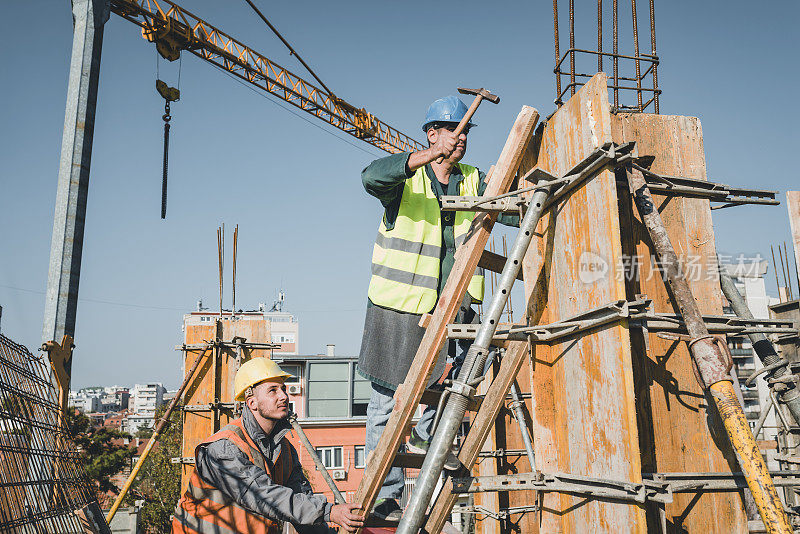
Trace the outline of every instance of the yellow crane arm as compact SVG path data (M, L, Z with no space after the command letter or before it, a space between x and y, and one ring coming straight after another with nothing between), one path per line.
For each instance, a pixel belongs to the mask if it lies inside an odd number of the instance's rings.
M392 153L421 150L425 147L419 142L381 121L364 109L359 109L330 93L313 85L169 0L110 0L111 11L141 27L143 36L148 40L155 43L160 54L170 60L176 60L183 49L199 57L355 137L385 151Z

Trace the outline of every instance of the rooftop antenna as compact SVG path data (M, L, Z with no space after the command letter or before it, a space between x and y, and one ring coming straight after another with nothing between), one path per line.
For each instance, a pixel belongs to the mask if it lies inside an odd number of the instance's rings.
M283 311L283 304L285 300L285 294L282 288L279 292L278 298L274 301L273 305L270 311L276 311L280 312Z

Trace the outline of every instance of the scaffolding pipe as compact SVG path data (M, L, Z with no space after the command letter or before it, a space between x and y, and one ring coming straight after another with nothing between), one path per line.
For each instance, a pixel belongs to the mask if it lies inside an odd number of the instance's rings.
M777 399L787 406L796 423L800 425L800 390L794 381L788 382L781 381L769 382L770 378L778 379L782 377L790 378L791 374L788 368L788 361L782 361L778 355L773 345L763 333L748 334L754 350L764 367L775 367L771 374L766 376L771 390L778 394ZM720 285L734 312L739 318L751 321L754 317L730 276L724 269L720 267Z
M522 407L524 402L520 394L517 382L515 378L511 385L510 392L513 400L510 406L519 427L524 446L530 465L532 471L536 471L536 465L534 449L530 434L528 430L527 424Z
M500 277L498 288L493 297L486 313L486 320L479 325L475 341L468 351L461 369L452 386L448 388L450 395L441 417L439 425L430 444L412 493L410 501L398 526L397 534L417 534L424 522L427 508L435 490L446 459L475 389L470 385L484 369L485 362L490 351L490 345L512 287L521 267L522 261L530 243L552 186L548 184L536 189L531 199L526 213L521 222L519 232L514 242Z
M185 378L182 384L159 421L142 454L134 466L129 476L108 513L106 520L109 525L115 514L131 487L134 481L145 462L154 445L169 421L171 414L178 403L204 357L211 347L211 344L207 349L197 357L191 369Z
M302 428L299 424L295 413L290 413L288 420L292 427L297 433L301 442L304 446L314 462L315 466L322 476L324 480L333 493L336 504L342 504L347 502L331 477L315 450L309 439Z
M661 264L665 266L663 276L677 303L691 339L688 343L700 384L709 393L715 404L748 485L752 493L764 524L770 534L789 534L793 532L776 489L735 392L729 372L731 364L725 354L727 348L720 339L709 334L687 281L680 269L678 259L641 170L628 166L627 177L637 210L648 232Z

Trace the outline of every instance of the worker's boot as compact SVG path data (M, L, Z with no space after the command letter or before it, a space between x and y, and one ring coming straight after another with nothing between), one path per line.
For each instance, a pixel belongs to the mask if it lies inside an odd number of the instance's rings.
M378 499L372 511L371 515L379 519L391 522L399 522L403 512L396 499Z
M416 429L412 429L410 438L406 446L407 452L418 454L425 454L429 447L430 443L424 440L416 433ZM449 450L444 466L444 469L451 471L458 471L462 464L456 456Z

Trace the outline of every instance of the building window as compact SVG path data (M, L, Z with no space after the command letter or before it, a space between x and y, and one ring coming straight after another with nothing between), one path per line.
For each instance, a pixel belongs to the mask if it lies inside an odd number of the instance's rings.
M301 366L298 364L283 364L279 364L281 370L290 374L294 377L293 378L287 379L284 384L299 384L301 380Z
M366 464L365 459L365 446L356 446L354 454L354 467L360 469L365 468Z
M367 410L367 405L369 401L371 393L371 381L364 379L356 370L355 364L352 368L353 392L353 397L351 407L351 413L353 417L366 416Z
M307 395L308 401L308 412L307 417L311 418L320 417L348 417L349 387L349 363L332 363L313 362L308 365L308 391Z
M343 462L343 447L339 446L332 447L324 447L316 448L316 452L326 469L341 469L344 467Z

